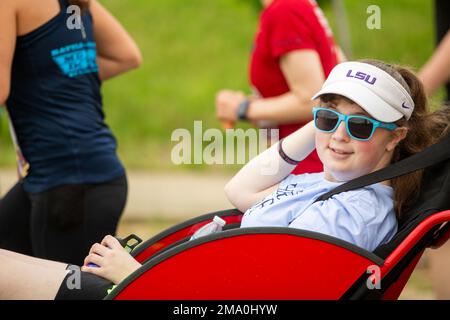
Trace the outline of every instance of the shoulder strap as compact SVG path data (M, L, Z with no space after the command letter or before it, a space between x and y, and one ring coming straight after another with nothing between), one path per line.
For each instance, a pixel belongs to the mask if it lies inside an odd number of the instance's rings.
M347 191L356 189L407 174L436 164L445 160L450 159L450 134L449 134L437 143L414 155L391 165L387 167L363 176L356 178L341 185L317 198L315 202L326 200L336 194Z

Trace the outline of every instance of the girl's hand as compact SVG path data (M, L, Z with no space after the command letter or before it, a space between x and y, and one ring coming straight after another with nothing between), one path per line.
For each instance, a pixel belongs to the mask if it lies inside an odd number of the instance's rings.
M109 235L102 240L101 244L96 243L92 246L88 256L85 258L84 265L81 269L82 271L91 273L104 278L116 284L118 284L141 266L120 244L117 239ZM100 267L88 267L88 263L94 263Z

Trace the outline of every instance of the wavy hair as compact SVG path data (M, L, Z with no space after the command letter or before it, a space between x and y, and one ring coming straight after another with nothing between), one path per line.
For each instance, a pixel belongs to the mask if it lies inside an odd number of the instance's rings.
M413 113L408 121L403 118L395 122L399 126L403 126L408 128L408 133L404 139L400 142L394 151L391 164L413 155L423 150L438 141L449 133L450 129L450 107L444 106L433 112L429 110L427 98L422 83L417 77L409 68L397 65L391 65L381 61L364 59L359 61L374 66L383 70L389 74L401 84L407 91L413 100L415 105ZM399 218L413 203L420 190L424 170L419 170L409 174L392 179L391 183L394 190L394 204L396 213Z

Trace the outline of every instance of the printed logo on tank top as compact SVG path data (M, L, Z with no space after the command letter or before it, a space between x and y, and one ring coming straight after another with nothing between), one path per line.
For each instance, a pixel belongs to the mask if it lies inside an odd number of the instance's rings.
M63 73L71 78L86 74L98 72L98 66L96 60L97 55L95 42L82 42L73 44L57 49L52 50L51 53L53 59Z

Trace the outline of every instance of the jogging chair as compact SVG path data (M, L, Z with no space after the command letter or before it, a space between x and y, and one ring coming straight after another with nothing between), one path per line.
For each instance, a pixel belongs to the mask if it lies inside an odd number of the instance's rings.
M166 230L138 246L131 254L143 265L114 289L105 299L153 299L188 300L205 299L232 300L271 299L397 299L426 248L437 248L445 243L450 236L450 134L436 144L417 154L383 169L348 182L321 196L317 201L328 199L337 193L354 189L410 173L425 168L423 183L411 209L403 213L397 233L389 243L379 246L373 253L345 241L323 234L299 229L275 227L239 228L242 213L234 209L210 213L187 221ZM189 241L191 235L216 215L221 216L227 223L224 231Z

